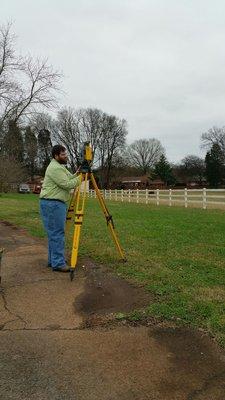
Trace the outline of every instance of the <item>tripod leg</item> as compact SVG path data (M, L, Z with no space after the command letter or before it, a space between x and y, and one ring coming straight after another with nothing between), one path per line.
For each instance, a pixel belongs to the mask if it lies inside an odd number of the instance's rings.
M105 216L107 224L109 227L112 237L117 248L119 254L122 260L126 261L126 259L116 234L112 217L109 212L107 208L104 200L99 190L95 179L93 173L90 174L92 184L93 184L98 199L101 207Z
M82 198L81 200L80 191L80 186L78 189L77 194L75 214L75 222L74 220L75 227L74 231L72 248L71 259L70 275L71 281L73 280L75 267L76 267L78 255L79 246L80 234L83 221L85 203L87 187L87 183L88 173L82 174L83 177L84 175L84 189Z
M74 209L76 205L78 190L78 188L75 188L72 194L69 205L67 212L66 221L66 235L67 237L70 229L71 224L74 214Z

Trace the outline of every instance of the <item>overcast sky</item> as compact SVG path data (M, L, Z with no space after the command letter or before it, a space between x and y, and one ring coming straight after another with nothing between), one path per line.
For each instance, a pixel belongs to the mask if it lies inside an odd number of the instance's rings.
M178 161L188 154L204 155L200 149L200 135L214 125L219 126L225 125L225 0L63 0L1 0L0 9L0 24L11 20L14 24L13 30L17 35L18 51L24 54L29 53L35 56L48 57L50 63L64 73L63 86L66 94L61 100L61 105L80 107L96 107L127 120L129 132L128 139L129 143L138 138L157 138L162 142L170 161Z

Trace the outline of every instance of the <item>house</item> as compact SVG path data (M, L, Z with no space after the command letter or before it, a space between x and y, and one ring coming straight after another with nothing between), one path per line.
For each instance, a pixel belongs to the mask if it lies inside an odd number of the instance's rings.
M150 180L150 183L148 187L151 189L166 189L166 186L164 182L159 178L152 180Z
M144 189L148 188L155 189L160 189L164 188L164 184L160 179L152 180L151 180L149 176L145 175L141 176L137 176L121 177L114 181L111 188L131 189Z
M143 189L147 188L150 180L148 176L144 175L146 176L132 177L122 177L120 181L120 185L122 189Z

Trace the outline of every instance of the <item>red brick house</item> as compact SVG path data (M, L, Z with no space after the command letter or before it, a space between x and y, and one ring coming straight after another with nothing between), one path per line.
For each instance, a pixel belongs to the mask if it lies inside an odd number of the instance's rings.
M144 189L148 188L155 189L161 189L165 187L164 183L159 179L153 180L151 180L149 176L145 175L141 176L135 176L123 177L117 178L117 180L113 182L112 187L112 188L131 189Z

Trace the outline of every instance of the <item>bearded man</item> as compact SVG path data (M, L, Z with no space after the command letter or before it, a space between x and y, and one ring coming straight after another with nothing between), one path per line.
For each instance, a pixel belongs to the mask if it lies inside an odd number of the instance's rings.
M70 267L66 265L65 254L65 227L67 207L67 203L69 199L71 190L80 185L81 183L81 177L71 174L66 167L68 159L65 147L56 144L52 149L52 159L46 170L44 179L40 195L40 211L43 223L48 239L48 265L53 271L70 272Z

